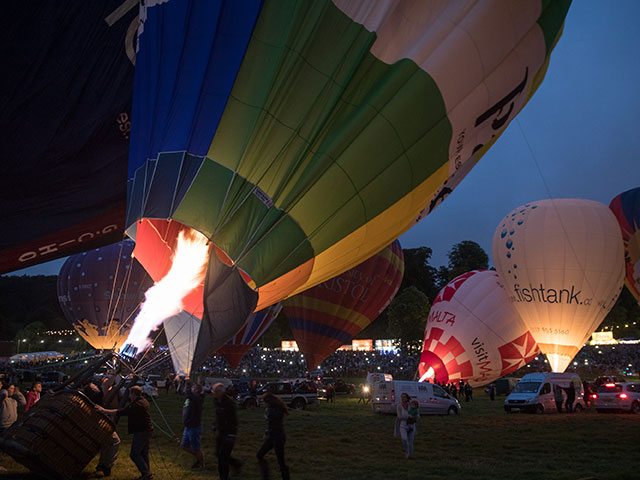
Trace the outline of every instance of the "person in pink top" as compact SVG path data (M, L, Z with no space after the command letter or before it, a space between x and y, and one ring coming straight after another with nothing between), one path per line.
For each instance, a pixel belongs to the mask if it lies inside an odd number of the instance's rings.
M25 412L28 412L33 405L39 401L42 390L42 384L39 382L34 382L31 391L27 392L26 401Z

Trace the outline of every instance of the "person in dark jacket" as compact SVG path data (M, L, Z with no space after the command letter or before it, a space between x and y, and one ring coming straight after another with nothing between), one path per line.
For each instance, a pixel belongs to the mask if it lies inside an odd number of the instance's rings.
M202 413L204 402L204 395L202 392L202 386L198 384L192 385L189 382L186 387L185 398L182 415L184 428L181 444L181 447L187 452L191 454L195 457L195 461L191 468L194 470L202 470L205 466L204 455L201 446L202 424Z
M214 426L214 430L216 434L216 455L218 458L218 469L220 480L228 480L229 476L229 466L233 467L239 474L242 464L239 460L232 457L231 455L235 442L237 431L238 423L236 411L236 406L234 400L228 396L222 383L216 383L213 387L215 412L216 422Z
M569 382L569 386L565 391L567 395L567 397L565 403L565 408L567 413L572 413L573 411L573 405L575 401L576 397L576 390L573 381Z
M257 453L257 458L262 474L262 478L265 480L269 479L268 464L264 457L272 447L275 451L276 455L283 480L290 480L289 469L285 462L284 453L284 447L286 438L284 428L284 416L289 414L287 407L281 399L271 392L266 392L262 398L266 405L265 414L265 418L267 421L267 429L265 435L264 441Z
M150 415L150 406L147 400L142 396L142 389L138 386L133 386L129 388L129 398L130 402L125 408L108 410L98 405L94 406L96 410L106 415L111 415L115 414L128 417L128 433L133 435L130 454L130 458L135 464L141 474L138 480L148 480L152 479L152 475L150 471L149 451L153 428Z

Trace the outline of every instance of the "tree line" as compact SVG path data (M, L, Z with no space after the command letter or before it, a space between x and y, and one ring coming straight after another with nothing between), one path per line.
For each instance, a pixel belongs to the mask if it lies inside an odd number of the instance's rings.
M423 336L430 305L440 289L457 276L471 270L489 268L488 254L475 242L466 240L454 245L448 253L448 265L436 267L431 265L432 249L426 246L403 250L405 263L404 277L397 294L385 311L355 338L398 338L403 340L402 348L409 349L420 346ZM47 330L59 330L72 328L65 318L57 299L56 276L0 276L0 340L45 339L42 350L55 349L42 333ZM612 310L603 322L603 326L613 327L615 338L640 337L640 307L634 298L625 288ZM282 312L259 342L264 346L279 347L281 341L294 339L286 317Z

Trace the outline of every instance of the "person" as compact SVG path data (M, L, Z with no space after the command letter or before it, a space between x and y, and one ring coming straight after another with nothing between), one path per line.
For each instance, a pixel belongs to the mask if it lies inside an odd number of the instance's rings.
M397 416L395 426L394 436L400 436L402 441L403 447L405 451L405 459L413 458L413 454L414 450L413 443L416 432L416 427L415 422L410 423L409 419L410 397L405 391L401 396L401 401L397 406Z
M569 384L569 386L566 390L567 396L565 404L565 408L567 413L572 413L573 411L573 405L575 401L576 393L575 386L572 380Z
M370 386L365 383L364 383L360 385L360 394L357 404L361 403L366 404L370 403L371 399Z
M263 480L269 479L268 464L264 457L272 447L275 451L281 474L283 480L289 480L290 476L288 467L285 461L284 454L284 447L286 438L284 428L284 416L289 414L288 408L281 399L271 392L266 392L262 398L266 405L265 412L265 418L267 421L267 429L265 433L264 441L257 453L257 458L261 471Z
M473 393L473 389L468 381L467 381L464 386L465 401L467 402L472 401Z
M415 424L419 418L419 405L418 401L414 399L410 401L410 407L408 411L409 417L407 421L408 424Z
M256 381L252 380L249 385L249 399L250 397L249 408L254 410L257 406L257 392Z
M26 405L26 401L22 393L20 393L19 388L12 383L7 388L0 390L0 436L4 434L5 431L15 423L18 417L17 409L18 405L24 406ZM5 466L0 466L0 471L2 472L6 471ZM3 385L0 381L0 389ZM2 458L3 454L0 454L0 458Z
M334 403L335 393L335 389L332 383L328 384L328 385L326 389L326 393L327 401L328 402Z
M496 388L495 383L491 383L488 387L488 391L491 402L495 400L495 392Z
M214 426L214 430L216 434L216 455L218 458L218 469L220 480L228 480L229 476L229 467L232 467L239 473L243 463L232 457L231 454L235 443L238 425L235 401L227 395L223 383L217 383L213 386L215 414L216 422Z
M18 405L25 407L27 401L16 385L10 384L6 389L0 390L0 435L2 434L17 421L18 415L17 408L18 410Z
M150 446L153 430L150 414L150 406L147 400L143 396L141 387L136 385L129 388L129 398L130 402L125 408L119 409L106 409L98 405L94 406L96 410L106 415L128 416L128 433L133 435L130 454L131 459L139 470L141 474L138 480L149 480L153 478L150 470L149 453Z
M204 396L201 385L188 383L185 394L186 398L183 407L182 417L183 419L184 429L181 444L181 448L195 457L195 461L192 466L192 470L203 470L205 466L204 456L201 444L202 427L201 425L202 413L204 402Z
M25 413L29 411L32 406L39 401L41 394L42 390L42 386L41 382L34 382L31 390L27 394L26 400Z
M102 400L99 404L105 408L110 409L117 409L120 398L120 390L124 380L120 374L116 372L111 372L107 377L103 378L101 386ZM121 441L117 431L113 431L111 442L102 448L96 470L103 472L104 476L109 476L112 468L118 457ZM115 422L115 416L110 419Z
M591 403L591 394L592 394L590 385L585 381L583 381L583 400L586 406L589 407Z
M562 413L563 397L563 392L562 388L558 385L554 385L554 398L556 406L558 413Z
M101 449L99 459L96 468L96 472L102 472L105 477L110 476L111 470L117 459L119 451L120 439L116 431L114 429L111 442ZM93 381L87 384L82 391L95 405L99 405L105 408L105 384L109 379L105 378L102 385L103 387L101 390ZM113 415L109 415L111 421L115 420Z

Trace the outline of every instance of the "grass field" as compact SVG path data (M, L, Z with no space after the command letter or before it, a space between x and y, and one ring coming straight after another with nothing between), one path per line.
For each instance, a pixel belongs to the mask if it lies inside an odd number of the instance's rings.
M520 480L577 479L588 477L611 480L640 478L640 455L637 450L640 439L640 416L595 413L590 411L571 415L547 414L543 415L505 414L502 408L504 396L492 402L479 391L474 401L462 404L462 414L458 416L430 417L424 416L420 419L415 444L415 460L405 460L399 439L393 437L394 417L374 415L368 406L358 405L356 398L338 398L335 404L323 403L303 411L293 411L286 421L287 436L286 455L293 479L516 479ZM218 478L211 429L213 411L211 395L207 395L204 423L204 442L208 463L205 472L190 472L192 457L179 450L178 439L171 439L156 429L151 449L152 472L157 480ZM260 479L254 454L260 446L265 423L262 410L239 410L240 429L233 455L245 462L243 472L234 478ZM128 457L130 442L125 419L118 425L123 440L118 461L110 478L116 480L135 479L139 474ZM181 397L161 392L158 404L174 433L181 434ZM3 463L9 471L0 478L27 479L26 470L5 456ZM280 478L274 454L270 453L268 458L272 467L272 478ZM97 478L95 459L86 470L85 478ZM154 419L160 427L167 428L157 410L152 406Z

